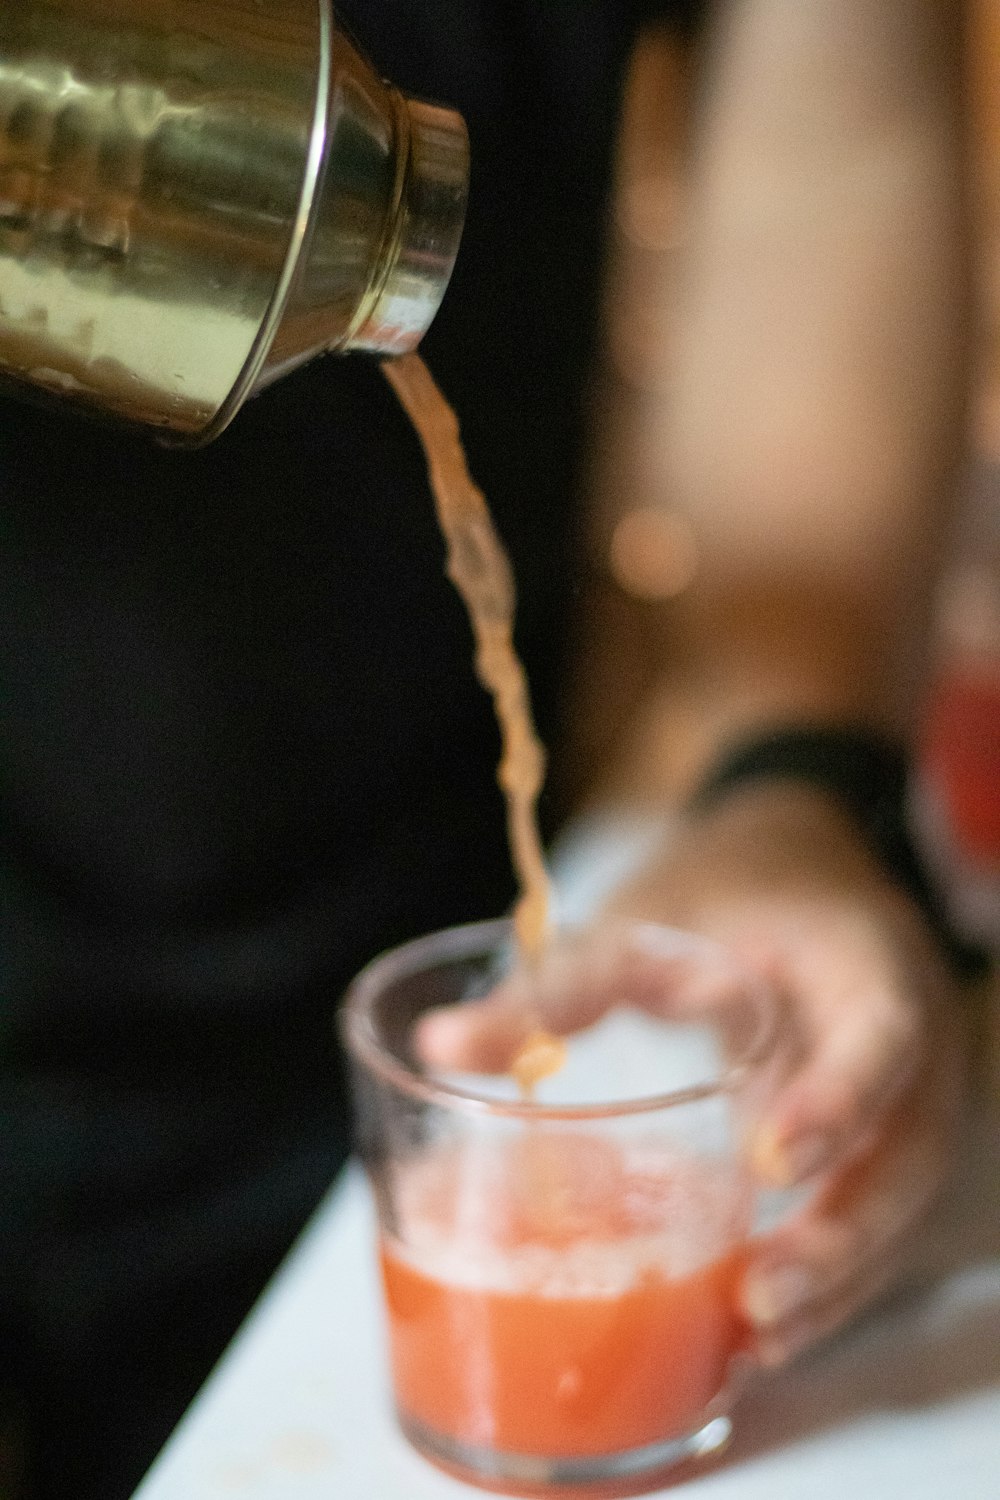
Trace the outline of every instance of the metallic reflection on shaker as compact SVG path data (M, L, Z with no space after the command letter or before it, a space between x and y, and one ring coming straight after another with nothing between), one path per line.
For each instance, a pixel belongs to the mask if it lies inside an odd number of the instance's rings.
M457 254L468 192L468 139L462 119L451 110L405 98L377 76L335 26L329 0L13 0L0 6L0 377L6 387L157 429L169 441L196 445L217 436L251 393L321 352L359 350L390 355L414 349L437 311Z

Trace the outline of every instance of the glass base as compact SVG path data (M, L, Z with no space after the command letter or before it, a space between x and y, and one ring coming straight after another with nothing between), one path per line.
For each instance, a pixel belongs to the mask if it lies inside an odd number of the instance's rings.
M644 1480L656 1482L677 1465L718 1455L729 1442L733 1427L727 1415L714 1415L697 1431L634 1449L577 1457L546 1457L524 1454L499 1452L467 1444L442 1435L400 1413L400 1426L411 1444L427 1458L450 1473L484 1488L509 1490L514 1487L532 1496L565 1491L640 1493Z

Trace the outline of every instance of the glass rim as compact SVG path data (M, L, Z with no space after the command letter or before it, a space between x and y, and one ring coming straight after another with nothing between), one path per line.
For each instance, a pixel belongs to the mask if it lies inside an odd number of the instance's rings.
M593 1103L553 1104L524 1099L503 1099L411 1069L381 1041L372 1020L372 1002L396 978L420 972L435 963L489 955L511 939L514 925L507 917L443 928L392 947L369 961L348 985L337 1019L348 1052L377 1078L413 1099L461 1112L542 1121L583 1121L653 1113L721 1095L734 1094L756 1066L766 1057L776 1031L775 1008L764 979L745 967L725 945L703 935L640 919L617 918L627 925L649 928L676 939L685 949L724 955L746 976L760 1020L748 1045L709 1080L662 1092ZM583 924L563 924L563 931L582 930Z

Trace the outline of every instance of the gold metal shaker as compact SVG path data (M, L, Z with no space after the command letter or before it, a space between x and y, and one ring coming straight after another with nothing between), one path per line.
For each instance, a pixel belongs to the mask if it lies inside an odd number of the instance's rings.
M438 309L457 253L467 198L469 141L459 114L404 97L375 74L335 25L330 0L0 0L0 377L9 389L47 396L161 432L169 440L193 445L216 437L250 394L324 350L403 353L416 346Z

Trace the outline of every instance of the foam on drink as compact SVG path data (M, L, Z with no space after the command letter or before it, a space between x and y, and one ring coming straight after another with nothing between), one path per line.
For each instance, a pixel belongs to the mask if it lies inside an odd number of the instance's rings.
M431 1277L451 1285L549 1297L615 1297L641 1283L650 1273L677 1280L693 1274L746 1237L750 1210L749 1194L736 1163L724 1159L713 1163L654 1137L619 1144L570 1130L544 1135L532 1130L514 1142L475 1140L430 1148L408 1162L406 1173L397 1184L398 1231L388 1238L395 1254ZM525 1167L525 1153L533 1169L544 1155L550 1193L540 1198Z

